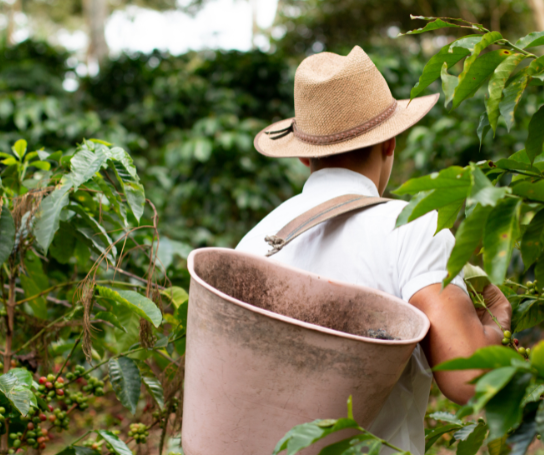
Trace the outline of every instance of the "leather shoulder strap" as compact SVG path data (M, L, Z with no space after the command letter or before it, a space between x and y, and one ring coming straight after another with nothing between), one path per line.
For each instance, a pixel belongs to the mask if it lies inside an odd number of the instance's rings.
M314 226L343 214L360 209L369 207L387 202L391 199L376 197L371 197L353 194L347 194L331 199L307 211L296 218L283 227L276 235L267 236L265 240L272 248L266 255L271 256L279 251L286 245L294 239Z

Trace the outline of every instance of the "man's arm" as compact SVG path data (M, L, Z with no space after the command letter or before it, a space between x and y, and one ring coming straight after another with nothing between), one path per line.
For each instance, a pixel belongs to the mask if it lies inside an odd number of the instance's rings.
M450 284L443 291L440 284L432 284L418 291L410 299L410 303L425 313L429 319L431 324L429 332L421 344L431 367L457 357L469 357L478 349L486 346L500 344L504 336L502 332L485 309L476 311L471 300L467 294L457 286ZM466 383L482 373L482 370L462 370L447 372L435 372L434 377L442 393L451 400L459 404L464 404L474 395L474 386ZM486 304L501 324L504 330L509 330L511 321L511 305L499 289L493 285L489 285L484 289L483 296Z

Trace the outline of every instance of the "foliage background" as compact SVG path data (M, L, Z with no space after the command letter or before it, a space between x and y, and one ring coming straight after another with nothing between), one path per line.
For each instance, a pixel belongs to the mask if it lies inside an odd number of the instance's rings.
M39 34L23 43L11 44L4 38L0 54L0 151L7 152L17 139L26 138L32 150L43 147L46 151L70 153L85 138L97 137L129 149L149 198L158 210L161 241L159 256L172 283L186 287L188 279L184 260L191 249L201 246L235 246L245 232L281 202L299 192L308 172L297 160L274 160L260 156L253 147L253 136L268 123L293 115L292 90L295 67L307 55L324 50L346 54L355 44L363 47L382 71L396 98L408 98L427 58L440 47L459 36L455 31L443 30L424 36L394 39L398 31L415 27L408 15L462 16L501 31L506 37L524 35L523 30L542 29L535 5L540 0L403 0L395 3L371 0L285 0L280 2L275 24L283 36L271 39L272 47L268 53L256 49L249 52L209 50L173 56L163 52L124 54L114 59L105 58L96 76L79 77L74 69L77 63L67 51L52 46ZM450 165L464 166L470 162L504 157L523 147L527 127L506 132L505 123L500 123L496 141L488 135L480 148L476 132L485 94L481 90L458 111L447 112L443 97L424 120L399 138L395 168L389 187L390 191L409 178L433 172ZM526 119L544 102L543 92L532 86L518 109ZM76 80L79 88L74 92L65 91L62 84L67 78ZM28 14L47 14L34 3ZM440 91L436 82L427 89L428 93ZM432 403L443 403L436 392ZM106 411L98 417L109 423ZM57 22L71 20L59 14ZM74 15L82 14L76 5ZM530 269L526 278L533 279Z

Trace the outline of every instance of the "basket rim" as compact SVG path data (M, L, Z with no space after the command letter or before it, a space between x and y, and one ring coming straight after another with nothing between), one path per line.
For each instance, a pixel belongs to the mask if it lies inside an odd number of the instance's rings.
M267 258L254 254L228 248L212 247L194 249L188 256L187 265L191 278L209 291L230 302L245 309L274 319L310 330L348 339L382 345L401 346L419 343L428 333L430 326L430 321L424 313L409 303L393 295L371 287L328 278L311 272L284 264L271 258ZM273 262L274 265L298 274L302 274L318 280L324 280L333 285L348 286L377 294L387 298L402 306L409 308L422 322L419 334L414 338L399 340L382 340L348 333L307 322L288 316L258 307L235 298L212 286L197 274L195 270L195 260L197 256L214 251L241 256L262 262Z

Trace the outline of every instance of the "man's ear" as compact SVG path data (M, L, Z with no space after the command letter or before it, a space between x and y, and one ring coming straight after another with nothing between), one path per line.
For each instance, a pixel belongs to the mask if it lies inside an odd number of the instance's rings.
M382 153L384 157L391 156L393 155L396 147L396 138L394 137L382 143Z
M309 168L310 166L310 159L308 158L298 157L299 161L305 166Z

